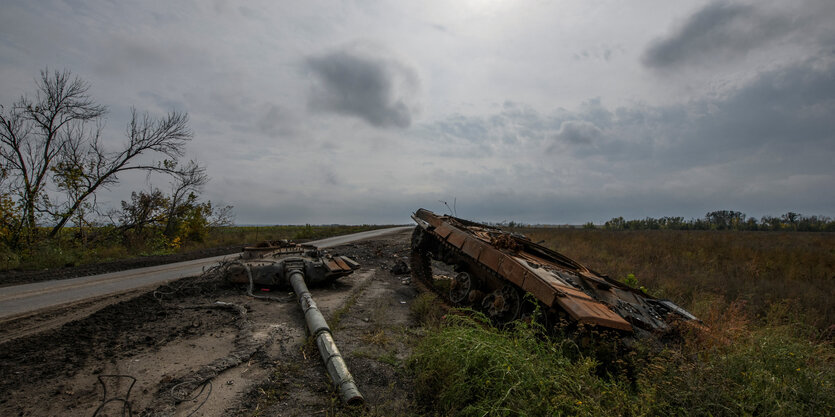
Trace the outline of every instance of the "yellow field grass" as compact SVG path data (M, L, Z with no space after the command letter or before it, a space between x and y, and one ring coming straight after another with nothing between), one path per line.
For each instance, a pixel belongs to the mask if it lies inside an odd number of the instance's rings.
M533 240L567 255L595 270L616 279L622 279L628 274L635 274L640 286L645 286L650 294L671 299L699 315L739 302L755 317L763 317L775 309L780 310L793 321L801 321L824 331L835 323L835 234L827 233L702 231L657 230L619 231L555 228L517 228L513 231L524 233Z

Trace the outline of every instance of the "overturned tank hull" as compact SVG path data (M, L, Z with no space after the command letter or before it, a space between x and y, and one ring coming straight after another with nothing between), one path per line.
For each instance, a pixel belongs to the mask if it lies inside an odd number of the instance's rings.
M647 331L657 333L667 332L674 321L699 321L696 317L669 300L658 299L594 271L564 255L533 242L524 236L503 231L497 228L450 216L436 214L424 209L420 209L411 216L417 224L412 237L411 269L414 278L435 287L431 261L439 261L452 267L454 271L446 297L453 303L482 310L495 322L505 323L523 316L525 308L525 293L530 293L548 314L586 325L628 333Z

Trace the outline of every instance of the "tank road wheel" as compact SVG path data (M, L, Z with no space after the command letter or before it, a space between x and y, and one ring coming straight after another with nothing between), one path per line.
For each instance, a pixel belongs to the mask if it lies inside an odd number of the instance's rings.
M460 272L453 279L450 286L449 297L452 302L456 304L466 304L470 297L470 292L476 288L475 278L466 272Z
M521 313L523 299L518 289L509 285L505 285L500 289L493 291L484 298L482 302L482 306L487 315L496 323L502 325L517 319Z
M422 282L430 291L433 287L433 279L431 261L429 254L425 249L421 247L425 238L423 230L418 227L416 227L412 235L412 242L410 258L410 267L412 279Z

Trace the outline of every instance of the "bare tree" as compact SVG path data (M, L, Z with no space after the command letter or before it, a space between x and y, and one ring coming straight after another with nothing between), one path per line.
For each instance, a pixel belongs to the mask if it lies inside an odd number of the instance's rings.
M39 202L43 197L49 171L64 147L68 137L89 121L100 118L106 111L104 107L94 103L87 93L89 84L72 75L67 71L51 73L44 69L36 83L37 90L34 99L23 96L8 109L0 107L0 157L5 163L13 193L17 195L21 211L21 219L11 232L13 246L19 245L24 233L27 239L31 239L31 232L35 230Z
M56 236L69 220L94 199L96 191L117 184L119 174L133 170L140 170L181 175L176 160L184 155L184 146L192 138L187 114L174 111L160 119L154 119L147 114L139 115L133 108L127 128L127 142L120 150L110 151L101 143L102 120L107 108L96 103L88 96L89 83L72 76L68 70L51 72L44 70L36 82L36 94L34 99L23 96L8 109L0 108L0 162L7 170L10 188L20 205L21 219L12 232L11 244L18 247L23 237L30 241L39 215L51 214L57 222L49 234L50 238ZM51 204L45 189L51 175L58 189L64 192L67 199L58 205ZM158 154L166 158L156 163L141 163L138 157L145 154Z
M212 228L230 226L234 224L234 207L231 205L227 205L217 209L217 211L213 211L210 221L208 226Z
M83 147L65 146L66 153L56 173L57 178L81 177L80 188L72 199L68 200L65 209L58 216L58 222L53 228L49 236L54 237L66 224L87 198L94 194L99 188L109 186L118 182L118 174L128 171L137 170L164 172L178 176L189 175L188 171L177 169L177 158L182 156L186 142L191 139L193 133L187 128L188 117L185 113L171 112L163 119L154 120L147 113L140 117L134 108L127 132L128 144L123 150L116 152L108 152L101 145L98 134ZM135 163L137 156L151 152L160 153L170 158L155 164L148 164ZM191 161L186 168L203 172L203 168Z

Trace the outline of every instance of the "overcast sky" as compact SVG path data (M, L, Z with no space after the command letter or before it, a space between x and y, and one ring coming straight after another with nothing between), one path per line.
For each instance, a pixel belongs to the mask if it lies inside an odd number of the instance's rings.
M92 84L91 96L108 107L107 139L115 149L122 142L130 106L159 117L173 109L188 112L195 135L186 156L205 164L212 179L202 195L215 204L234 204L238 223L408 223L408 214L421 206L442 213L440 200L457 201L457 215L475 220L544 223L602 222L612 217L704 216L707 211L732 208L756 216L795 212L835 216L835 4L832 0L731 2L717 1L345 1L4 1L0 14L0 103L7 105L32 88L40 69L68 69ZM144 176L123 177L121 186L101 195L98 201L115 206L132 191L150 187ZM162 177L153 184L166 189Z

